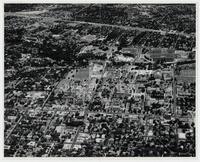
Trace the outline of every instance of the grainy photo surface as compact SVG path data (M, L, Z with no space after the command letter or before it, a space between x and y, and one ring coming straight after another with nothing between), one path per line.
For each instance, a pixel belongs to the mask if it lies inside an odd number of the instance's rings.
M11 157L181 157L195 157L195 89L196 15L196 4L190 4L21 4L4 4L4 119L4 157Z

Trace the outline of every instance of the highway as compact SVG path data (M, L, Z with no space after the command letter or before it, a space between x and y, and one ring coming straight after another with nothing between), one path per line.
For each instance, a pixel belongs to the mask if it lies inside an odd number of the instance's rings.
M146 31L150 32L165 33L169 33L168 31L158 30L145 28L135 27L119 25L110 24L100 23L82 21L72 20L66 20L50 17L43 17L35 15L29 15L21 13L14 12L10 13L9 11L9 13L5 12L5 17L8 16L13 16L29 18L38 19L43 19L43 22L48 21L59 21L71 23L84 24L86 24L96 26L103 27L103 26L107 27L118 28L126 30L131 30ZM172 34L183 36L190 37L195 37L190 34L188 34L181 32L176 32ZM29 27L32 25L27 26Z

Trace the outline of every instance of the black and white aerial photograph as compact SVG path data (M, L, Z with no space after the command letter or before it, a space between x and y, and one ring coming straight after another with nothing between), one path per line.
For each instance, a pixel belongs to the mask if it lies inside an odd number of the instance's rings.
M196 49L196 3L154 3L150 4L146 3L90 3L44 3L3 3L4 54L4 88L3 132L4 138L2 151L4 157L114 157L129 157L133 158L140 157L196 157Z

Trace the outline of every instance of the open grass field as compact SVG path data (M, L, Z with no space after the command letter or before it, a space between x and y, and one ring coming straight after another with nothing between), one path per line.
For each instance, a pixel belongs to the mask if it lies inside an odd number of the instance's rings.
M181 70L180 75L178 75L176 76L177 80L178 81L191 82L195 82L196 76L196 74L194 73L196 73L194 69L189 69L185 70Z
M89 79L89 67L81 69L77 69L75 74L74 77L75 80L82 80Z

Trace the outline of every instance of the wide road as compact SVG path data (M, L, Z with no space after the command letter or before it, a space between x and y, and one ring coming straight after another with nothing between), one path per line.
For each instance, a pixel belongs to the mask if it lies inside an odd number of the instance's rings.
M90 22L82 21L68 20L60 19L52 17L45 17L39 16L36 14L30 14L32 15L26 14L30 12L26 12L20 13L18 12L5 12L4 16L6 17L7 16L14 16L30 18L36 18L40 19L42 18L46 21L48 21L49 18L51 21L63 21L67 22L71 23L69 22L80 24L87 24L95 26L103 27L103 26L107 27L120 28L126 30L131 30L146 31L151 32L164 33L168 33L167 31L151 29L136 27L126 26L120 25L116 25L101 23ZM189 34L188 34L180 32L176 32L172 34L186 36L186 37L190 37L193 35Z
M151 32L164 33L168 33L167 31L159 30L145 28L135 27L128 26L118 25L107 24L101 23L88 22L84 21L78 21L64 20L67 22L71 22L79 24L87 24L101 27L102 26L116 28L120 28L126 30L131 30L146 31ZM180 32L176 32L172 34L185 36L187 37L189 37L192 35Z

